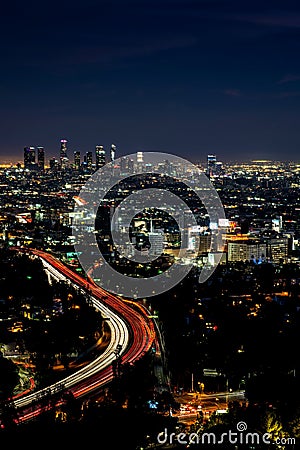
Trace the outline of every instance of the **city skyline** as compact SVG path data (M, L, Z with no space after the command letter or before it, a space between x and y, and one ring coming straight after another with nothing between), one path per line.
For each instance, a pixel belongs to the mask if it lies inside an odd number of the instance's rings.
M24 165L24 151L26 148L35 150L36 163L38 160L38 153L39 149L43 149L45 167L50 167L51 160L55 159L60 160L60 147L62 141L69 142L69 140L59 138L56 144L57 149L53 151L49 150L42 145L31 145L25 146L19 151L17 155L11 156L0 155L0 166L8 166L19 164ZM190 158L190 161L197 164L202 164L206 165L207 161L207 157L211 156L214 158L218 157L219 162L230 164L254 163L258 161L274 163L298 163L300 158L284 158L284 157L275 159L269 158L242 157L238 158L221 158L221 154L218 152L201 152L203 153ZM106 156L106 162L110 162L111 147L118 147L112 142L106 145L100 144L96 144L86 151L78 148L77 146L71 146L68 144L67 154L70 162L74 163L75 153L82 159L92 153L93 161L96 165L97 153L102 150ZM118 157L125 157L130 154L139 153L144 153L143 151L137 150L126 153L118 148L118 153Z
M170 152L196 161L209 153L218 154L223 161L256 159L293 160L298 158L300 139L298 123L300 111L300 67L298 55L300 16L300 6L292 1L278 2L200 1L126 2L96 2L89 0L85 5L51 2L51 9L33 0L24 9L7 4L2 7L0 32L2 45L1 98L0 118L2 126L0 149L0 160L18 159L22 148L27 145L43 145L48 154L56 154L58 140L64 135L76 150L89 151L102 140L105 146L112 138L122 155L138 151Z

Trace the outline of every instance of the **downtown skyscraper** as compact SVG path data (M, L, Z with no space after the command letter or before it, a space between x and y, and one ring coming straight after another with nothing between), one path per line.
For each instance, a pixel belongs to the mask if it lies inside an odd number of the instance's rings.
M74 166L75 170L79 172L80 170L81 162L81 158L80 151L74 151Z
M106 164L106 155L104 147L101 145L97 145L95 149L96 161L96 170L97 170L102 167Z
M40 171L44 171L45 167L45 154L44 147L37 147L37 161L38 167Z
M33 166L34 168L36 155L35 147L24 147L24 168L27 169L31 169Z
M60 154L60 165L62 169L65 169L68 165L69 159L68 161L67 150L67 140L65 139L61 139Z
M111 144L110 155L110 162L114 163L116 154L116 146L115 144Z

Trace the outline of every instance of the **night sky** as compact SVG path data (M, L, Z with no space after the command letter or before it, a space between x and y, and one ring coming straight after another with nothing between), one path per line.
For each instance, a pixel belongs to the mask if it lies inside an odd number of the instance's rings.
M178 0L96 1L88 0L77 2L55 1L1 2L0 37L1 59L0 82L1 97L0 108L0 161L22 159L24 146L44 146L47 158L58 154L60 138L67 138L70 155L75 149L84 152L95 149L95 145L103 145L108 149L111 143L117 144L117 156L138 151L164 151L197 161L205 160L207 153L216 153L219 159L224 161L257 159L300 160L300 1L224 0Z

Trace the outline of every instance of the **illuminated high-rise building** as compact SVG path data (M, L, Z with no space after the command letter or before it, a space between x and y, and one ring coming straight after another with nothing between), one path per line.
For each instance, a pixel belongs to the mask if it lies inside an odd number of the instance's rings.
M104 147L101 145L97 146L96 146L95 152L96 156L96 168L97 170L102 167L106 164L106 156Z
M40 171L44 171L45 167L45 156L44 147L37 147L37 153L38 151L37 160L38 167Z
M223 174L224 170L223 163L220 161L216 161L215 168L215 175L219 176Z
M80 151L75 151L74 154L74 167L76 171L80 171L81 159Z
M112 144L111 143L110 156L110 162L114 163L115 159L116 151L116 145Z
M130 158L130 160L128 157L128 171L129 173L133 173L134 171L134 160Z
M122 157L120 161L120 172L124 174L128 173L128 164L129 158L125 157Z
M272 238L266 239L267 249L267 256L270 261L277 263L286 262L288 257L288 250L289 242L288 238L284 237L275 237L277 238Z
M92 170L93 160L93 155L91 151L90 151L86 153L86 162L87 168L88 170Z
M63 139L59 142L61 142L60 153L60 158L64 158L67 157L67 140Z
M152 255L158 256L162 254L163 253L164 245L164 232L161 230L153 230L152 219L150 222L150 230L148 234L148 238L151 246L150 249L149 253Z
M282 220L282 216L277 216L277 217L272 219L272 230L276 231L278 234L282 229L283 222Z
M66 168L68 164L67 147L67 140L63 139L61 139L60 156L60 164L62 169Z
M54 157L52 157L49 162L50 170L53 171L57 171L59 168L59 161Z
M214 175L215 174L217 161L216 155L209 154L208 156L207 154L207 176L210 177Z
M24 150L24 168L26 169L30 169L34 167L35 165L36 152L34 147L25 147Z
M143 152L139 151L137 153L137 163L139 164L143 164L144 161Z
M137 167L138 171L143 171L144 161L144 157L143 152L139 151L137 153Z

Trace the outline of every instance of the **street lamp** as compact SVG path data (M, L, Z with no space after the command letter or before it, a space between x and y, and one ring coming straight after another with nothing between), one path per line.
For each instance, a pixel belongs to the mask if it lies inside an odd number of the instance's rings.
M200 403L201 405L202 395L202 394L204 390L204 383L203 383L199 381L198 380L198 384L199 388L198 387L200 394Z

